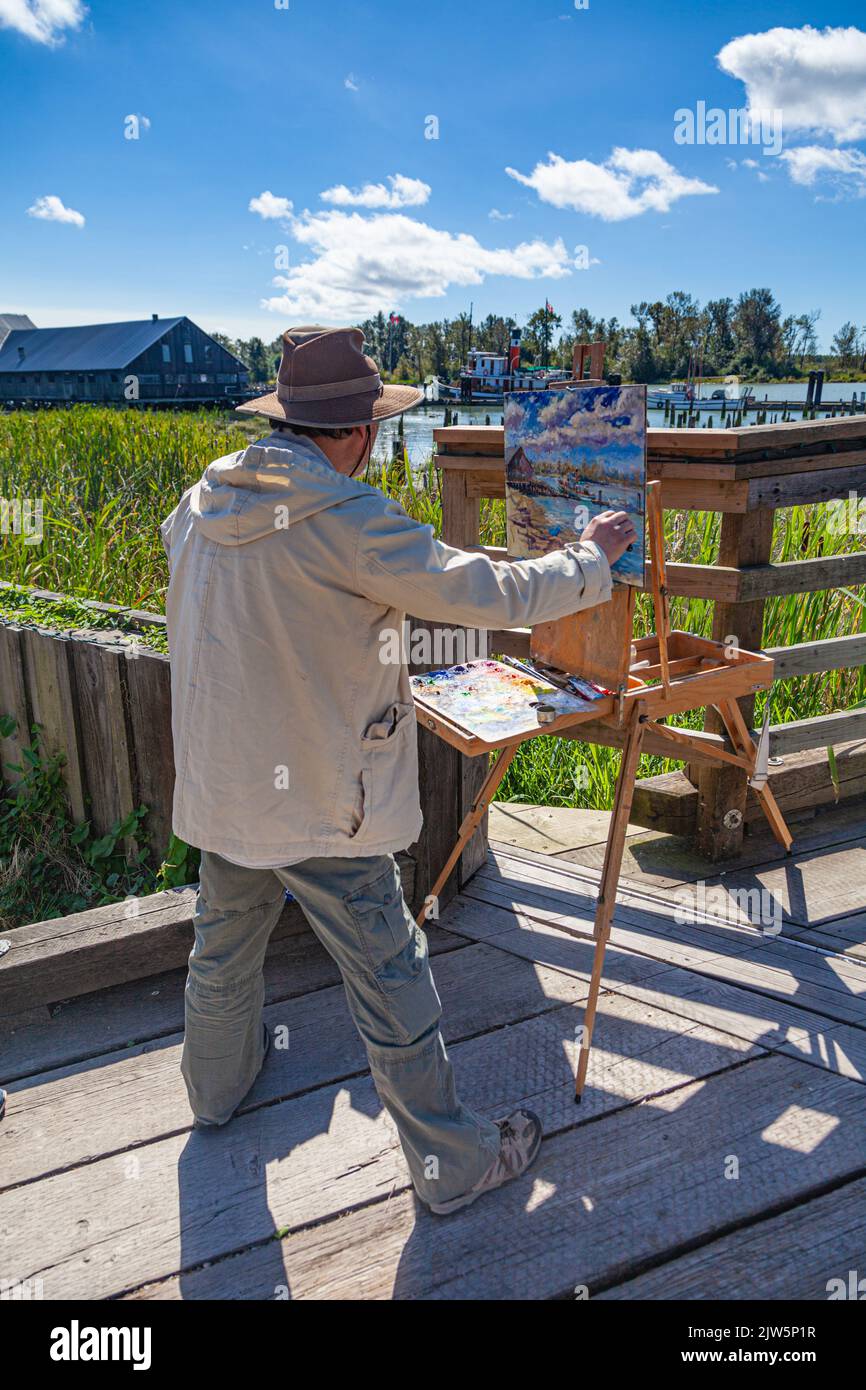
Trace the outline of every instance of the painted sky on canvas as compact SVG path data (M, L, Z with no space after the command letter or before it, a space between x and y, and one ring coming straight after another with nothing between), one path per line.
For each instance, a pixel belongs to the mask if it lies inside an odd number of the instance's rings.
M627 511L638 532L638 542L612 567L615 578L642 587L644 570L644 524L646 468L646 407L643 387L606 387L511 393L505 401L506 504L509 554L519 558L542 554L577 539L589 519L606 509Z

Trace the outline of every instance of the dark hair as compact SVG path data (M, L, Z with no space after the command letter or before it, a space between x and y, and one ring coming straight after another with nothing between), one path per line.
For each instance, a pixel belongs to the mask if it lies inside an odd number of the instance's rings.
M322 437L337 439L348 438L353 432L353 428L345 427L319 427L285 422L277 425L278 431L284 431L311 438Z

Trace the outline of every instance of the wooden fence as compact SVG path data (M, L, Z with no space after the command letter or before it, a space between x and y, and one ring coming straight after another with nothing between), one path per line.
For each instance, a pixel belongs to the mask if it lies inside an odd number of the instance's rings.
M0 712L15 719L15 731L0 741L4 785L15 784L22 747L32 744L32 724L41 725L41 746L46 757L62 756L64 783L74 821L89 820L98 836L106 834L140 804L149 807L145 822L151 863L160 864L171 835L171 804L174 780L170 716L170 674L168 658L144 646L149 630L165 625L161 617L95 603L86 605L103 613L115 613L133 628L133 636L119 630L58 631L6 621L0 623ZM50 601L62 596L32 589L32 596Z
M866 551L781 563L771 562L774 515L778 509L841 499L866 493L866 420L862 417L723 429L649 429L648 478L662 480L662 506L672 510L721 512L720 547L713 565L667 564L669 594L714 601L712 637L721 641L733 634L745 649L762 648L765 601L771 597L866 583ZM685 772L640 782L631 819L656 828L695 834L697 848L712 860L726 859L740 850L745 822L757 812L740 769L694 762ZM843 795L863 795L866 785L866 710L834 713L771 728L771 754L785 761L770 774L781 806L791 809L835 800L825 749L836 746ZM479 547L480 500L505 497L504 434L502 427L457 427L435 429L443 504L443 538L454 546L485 549L493 558L509 559L504 549ZM772 649L778 679L859 666L866 662L866 633ZM528 630L489 633L488 650L524 657L528 654ZM615 732L582 724L580 740L617 744ZM719 718L709 711L703 738L721 745L728 744ZM645 751L670 757L670 747L646 738ZM753 721L754 699L740 702L747 722Z

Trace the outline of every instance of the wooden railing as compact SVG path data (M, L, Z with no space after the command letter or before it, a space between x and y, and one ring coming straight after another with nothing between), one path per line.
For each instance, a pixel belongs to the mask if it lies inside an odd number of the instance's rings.
M860 417L726 429L649 429L647 478L661 481L665 509L721 513L718 560L710 565L668 563L667 576L670 595L711 600L714 604L712 638L722 641L732 635L746 649L761 650L767 598L866 583L866 551L783 563L772 562L773 525L778 509L841 499L866 493L866 418ZM697 848L714 861L739 852L745 823L754 810L740 769L693 761L684 777L646 779L636 799L634 817L641 823L683 831L693 819ZM805 783L812 806L837 798L824 749L835 744L851 794L863 795L866 784L866 753L857 743L866 737L866 710L832 713L771 728L771 754L781 758L819 749L809 761L800 757L772 772L778 798L786 805L786 772L791 796L802 806ZM479 547L480 500L505 497L504 436L502 427L455 427L435 429L443 506L443 539L462 548ZM866 633L770 649L779 679L866 664ZM488 651L528 655L528 631L499 631L488 635ZM728 743L716 711L708 711L703 737L722 746ZM581 725L580 740L617 744L613 731ZM754 700L742 700L740 705L749 724L754 714ZM647 738L646 751L670 757L670 746L656 748ZM504 550L485 548L494 558L509 559Z

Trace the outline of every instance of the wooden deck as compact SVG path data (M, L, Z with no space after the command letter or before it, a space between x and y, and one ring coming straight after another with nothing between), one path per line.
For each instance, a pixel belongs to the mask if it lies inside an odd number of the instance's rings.
M378 1102L332 963L309 933L275 942L267 966L267 1022L289 1027L290 1050L273 1052L241 1115L221 1133L194 1134L178 1069L184 972L175 971L0 1020L3 1082L10 1088L9 1111L0 1128L0 1279L41 1279L44 1298L235 1299L535 1299L589 1296L599 1299L827 1299L827 1281L866 1268L866 812L849 806L798 827L797 853L788 861L759 841L724 875L701 884L701 866L677 854L668 837L630 837L584 1102L573 1106L571 1069L591 962L590 931L601 857L596 847L549 856L497 844L469 887L429 929L449 1048L466 1101L494 1117L523 1102L543 1116L546 1141L528 1177L447 1220L434 1218L414 1200L393 1127ZM742 897L724 899L713 886L766 891L765 903L782 905L777 936L749 923Z

